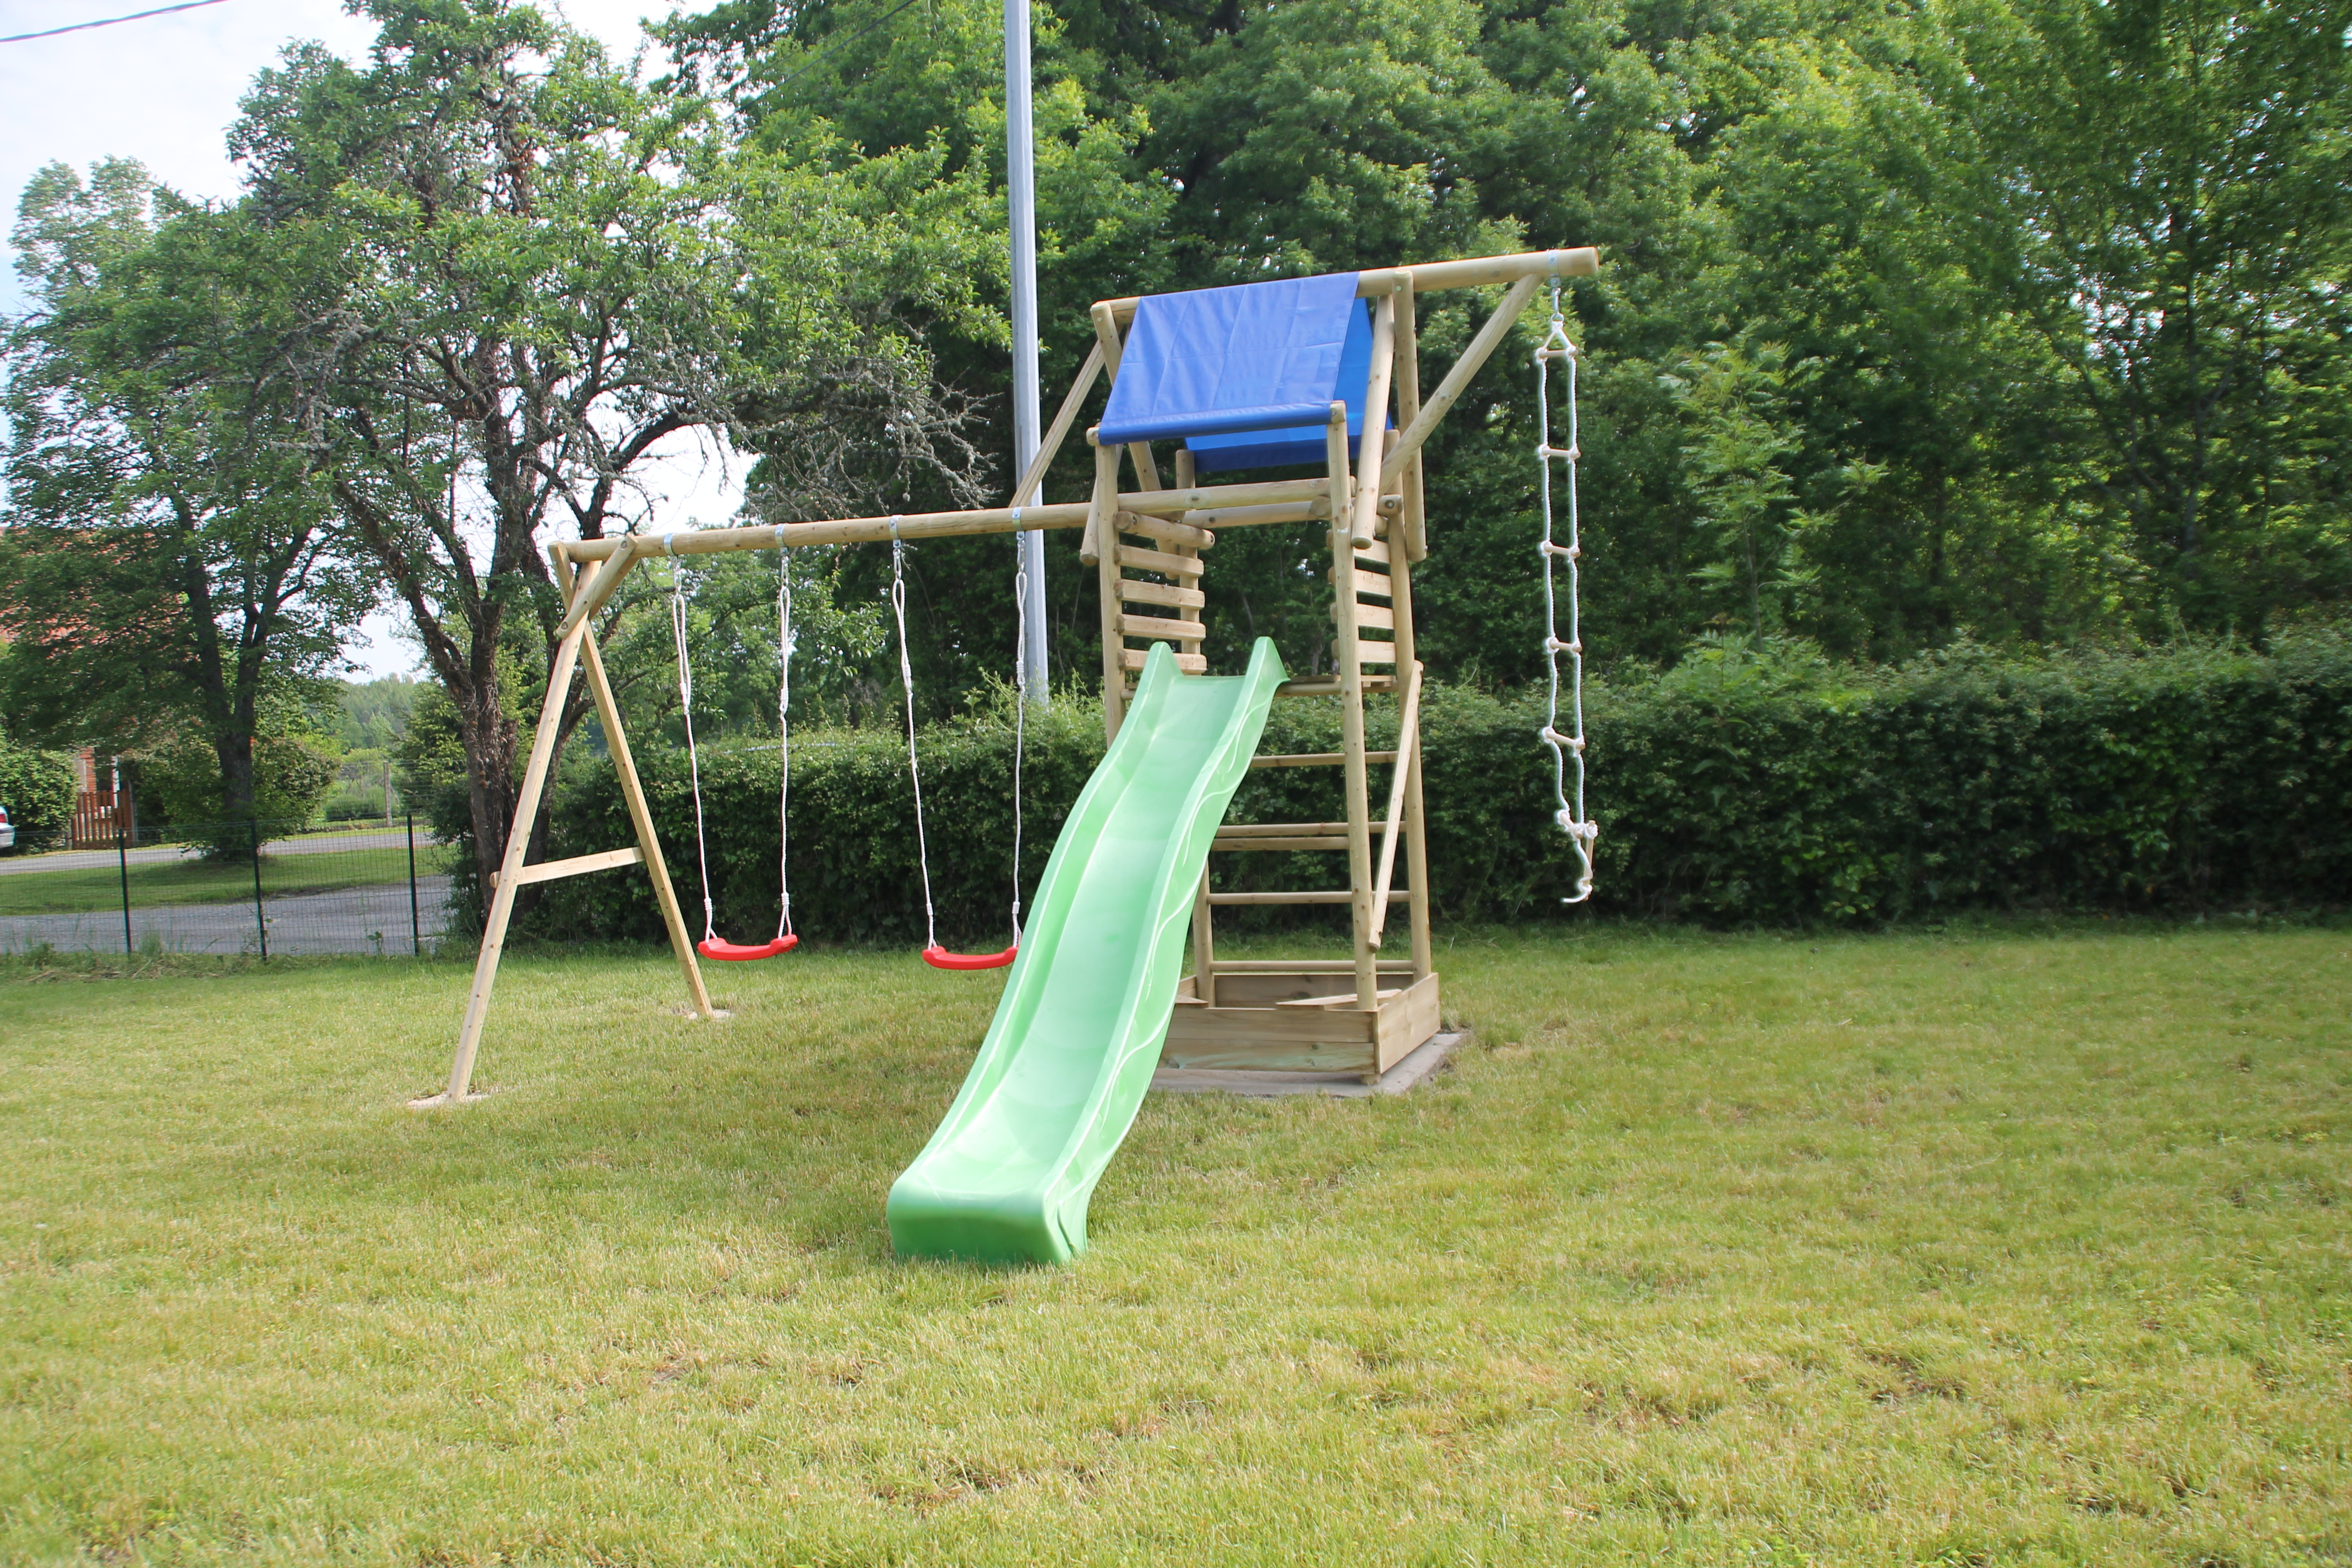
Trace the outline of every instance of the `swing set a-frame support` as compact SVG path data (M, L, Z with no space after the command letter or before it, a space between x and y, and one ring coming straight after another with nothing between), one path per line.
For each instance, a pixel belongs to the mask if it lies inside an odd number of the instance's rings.
M1175 486L1162 487L1148 442L1097 447L1094 492L1087 501L1030 505L1099 374L1118 375L1123 328L1136 317L1138 300L1102 300L1092 309L1097 339L1008 507L562 542L550 549L567 606L505 854L494 887L462 1028L444 1091L409 1103L424 1110L471 1101L474 1068L518 889L530 883L644 864L698 1017L716 1017L591 628L634 565L650 557L947 538L1049 529L1085 528L1082 553L1102 574L1106 721L1115 732L1140 651L1126 647L1129 637L1177 641L1183 668L1200 667L1198 610L1199 554L1219 527L1331 521L1337 667L1331 675L1287 682L1281 695L1341 697L1345 749L1339 754L1256 758L1254 766L1342 765L1348 821L1218 829L1218 850L1346 849L1351 888L1325 893L1212 893L1204 876L1195 905L1195 974L1188 979L1169 1036L1170 1061L1189 1038L1195 1066L1226 1065L1220 1049L1320 1042L1311 1014L1360 1018L1368 1077L1426 1037L1437 1022L1421 828L1418 661L1414 656L1408 568L1426 553L1419 450L1546 279L1594 274L1598 254L1583 247L1362 271L1356 296L1374 302L1376 344L1360 450L1349 453L1344 419L1333 427L1326 475L1253 483L1195 485L1189 452L1178 452ZM607 740L637 843L631 847L525 865L575 670L582 667ZM1350 908L1353 957L1345 961L1217 961L1208 930L1212 905L1343 902ZM1419 292L1508 285L1498 306L1426 399L1421 397L1412 300ZM1399 693L1400 737L1392 753L1365 750L1363 696L1372 688ZM1411 959L1378 956L1392 890L1410 904ZM1218 1018L1226 1014L1276 1020L1267 1039L1218 1039ZM1368 766L1391 766L1383 823L1371 823ZM1135 470L1137 489L1117 488L1122 453ZM1344 994L1307 995L1344 978L1353 983ZM1362 626L1389 630L1391 641L1358 640ZM1408 887L1392 889L1401 840ZM1366 676L1364 664L1391 663L1394 676ZM1402 429L1382 428L1391 397ZM1269 1057L1251 1066L1297 1065ZM1408 985L1383 991L1391 973Z

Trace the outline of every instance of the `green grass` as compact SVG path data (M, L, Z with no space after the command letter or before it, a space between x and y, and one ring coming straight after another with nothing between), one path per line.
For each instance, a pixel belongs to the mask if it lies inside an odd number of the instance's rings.
M1092 1251L1059 1271L899 1264L886 1254L882 1196L955 1090L999 980L931 973L908 954L808 953L713 974L731 1022L687 1022L674 973L656 958L510 961L481 1063L492 1099L458 1113L413 1114L401 1102L438 1084L467 979L462 966L334 962L78 984L19 964L0 977L0 1562L712 1563L1488 1563L2304 1564L2352 1563L2352 1245L2347 1240L2352 934L2202 929L1776 940L1615 932L1457 942L1442 954L1451 1012L1478 1026L1479 1043L1433 1086L1382 1102L1153 1097L1094 1200Z
M407 879L408 864L405 847L301 853L263 853L261 882L267 898L330 891ZM85 912L120 909L122 901L122 870L116 865L91 868L0 873L0 916ZM192 856L178 861L129 865L128 876L133 910L168 903L234 902L253 897L254 876L252 861L210 861ZM416 870L420 876L448 872L454 850L443 846L419 844Z

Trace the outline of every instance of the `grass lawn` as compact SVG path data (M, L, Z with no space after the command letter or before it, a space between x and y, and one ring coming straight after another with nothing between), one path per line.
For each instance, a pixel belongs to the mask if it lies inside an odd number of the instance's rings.
M402 1100L439 1086L468 976L461 965L352 961L78 984L0 968L0 1562L448 1563L2352 1563L2351 932L2201 929L1776 939L1618 931L1459 939L1442 952L1451 1013L1480 1041L1433 1086L1384 1102L1153 1097L1094 1200L1092 1251L1059 1271L897 1263L886 1254L883 1194L953 1094L1000 982L929 971L909 954L809 953L712 975L731 1022L691 1024L662 958L509 959L481 1064L490 1100L457 1113L413 1114Z
M262 883L266 898L327 891L407 879L408 864L405 846L301 853L264 853L261 858ZM121 909L122 900L122 871L118 866L0 874L0 916L75 913ZM133 910L164 904L249 901L255 883L252 861L214 862L193 856L176 861L130 865L128 876ZM419 876L446 873L455 851L446 846L418 844L416 867Z

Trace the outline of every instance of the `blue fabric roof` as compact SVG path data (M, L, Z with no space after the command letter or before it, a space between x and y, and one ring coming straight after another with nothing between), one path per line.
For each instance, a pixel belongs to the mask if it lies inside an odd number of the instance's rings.
M1327 458L1328 399L1313 425L1243 433L1188 437L1186 446L1194 454L1196 473L1205 475L1241 469L1305 464L1324 465ZM1337 379L1348 408L1348 432L1351 455L1361 434L1370 366L1371 333L1370 303L1355 301L1342 351Z
M1359 430L1370 355L1370 319L1356 297L1358 275L1351 272L1150 297L1141 299L1098 434L1105 444L1182 437L1197 451L1216 454L1215 468L1308 458L1253 457L1248 464L1222 459L1244 450L1297 447L1302 435L1311 437L1311 458L1320 458L1329 403L1344 399ZM1280 440L1218 444L1213 437L1280 430Z

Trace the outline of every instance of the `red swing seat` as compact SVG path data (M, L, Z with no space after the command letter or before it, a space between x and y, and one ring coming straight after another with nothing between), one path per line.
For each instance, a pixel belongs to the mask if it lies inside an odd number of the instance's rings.
M1017 943L993 954L960 954L951 952L935 942L923 950L921 956L926 963L935 968L950 971L974 971L1007 967L1013 962L1018 951Z
M697 943L697 951L714 961L741 962L761 960L791 951L797 943L797 934L787 934L756 945L735 944L715 937L707 937Z

